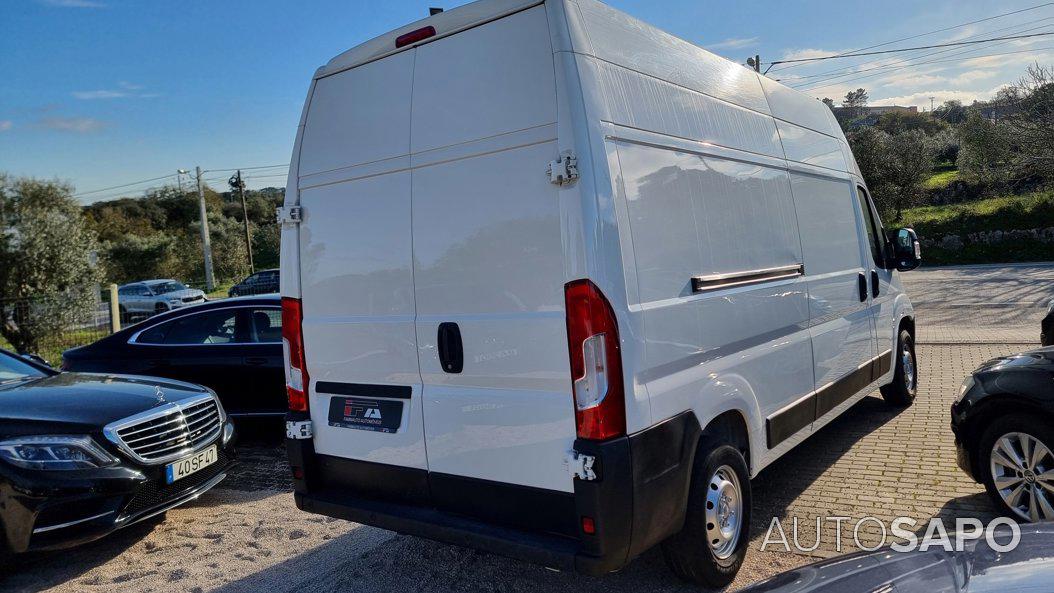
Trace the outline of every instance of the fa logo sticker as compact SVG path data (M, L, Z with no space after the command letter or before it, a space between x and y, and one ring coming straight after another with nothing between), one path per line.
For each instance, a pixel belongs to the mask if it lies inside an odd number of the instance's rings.
M366 418L370 418L381 419L382 417L379 408L368 408L363 416Z

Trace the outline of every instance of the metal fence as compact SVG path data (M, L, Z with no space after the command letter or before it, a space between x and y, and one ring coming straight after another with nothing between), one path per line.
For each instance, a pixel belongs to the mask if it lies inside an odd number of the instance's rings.
M114 326L109 307L109 291L93 290L68 294L0 300L0 347L23 354L34 354L57 366L61 361L62 352L70 348L88 344L111 334Z

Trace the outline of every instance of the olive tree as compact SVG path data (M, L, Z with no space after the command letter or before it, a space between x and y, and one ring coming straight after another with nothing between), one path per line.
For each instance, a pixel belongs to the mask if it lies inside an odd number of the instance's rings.
M95 262L96 238L87 228L80 205L72 196L72 188L64 183L0 175L0 309L0 334L19 352L33 352L38 350L42 339L67 329L71 320L82 320L92 314L97 301L96 289L100 278Z
M852 133L848 137L855 159L878 207L884 216L892 216L893 220L901 220L903 210L919 202L924 193L923 183L932 166L936 148L933 140L920 130L909 130L893 135L873 127L868 127Z

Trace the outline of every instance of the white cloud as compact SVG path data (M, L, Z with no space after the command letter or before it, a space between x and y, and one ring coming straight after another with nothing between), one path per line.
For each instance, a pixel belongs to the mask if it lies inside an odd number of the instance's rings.
M48 5L57 7L78 8L102 8L106 6L105 4L92 0L38 0L42 3Z
M128 94L124 92L111 90L94 90L90 91L76 91L71 94L75 97L82 100L103 99L128 97Z
M13 122L10 120L0 120L0 132L9 131L13 126Z
M717 43L704 46L709 49L737 49L745 47L757 45L758 37L752 37L748 38L729 38Z
M786 49L780 59L781 61L807 59L844 53L842 50L830 50L811 48L802 48L800 49Z
M940 42L944 43L950 43L964 40L977 34L978 30L976 26L971 25L963 27L958 31L950 36L945 38Z
M44 118L39 121L40 125L46 128L59 131L78 133L89 133L97 131L103 128L107 125L104 121L88 117L68 117L54 116Z
M949 82L954 85L960 86L967 85L974 82L990 78L998 74L993 70L971 70L962 73L953 78L949 79Z
M144 87L140 85L122 81L118 83L117 89L100 89L84 91L74 91L72 94L75 98L83 100L109 99L120 98L150 98L160 96L155 93L148 93L140 92Z
M949 89L936 89L901 95L881 98L872 98L869 105L888 105L915 106L929 108L930 104L930 98L933 97L933 104L938 105L949 100L958 100L967 105L972 104L975 100L980 101L989 99L1004 85L1000 85L988 90L972 91Z

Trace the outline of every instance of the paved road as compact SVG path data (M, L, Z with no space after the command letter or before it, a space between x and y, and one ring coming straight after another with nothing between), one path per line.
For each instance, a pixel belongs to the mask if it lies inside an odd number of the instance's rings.
M163 522L136 526L91 545L68 552L25 556L0 579L0 591L104 591L279 592L374 591L531 591L690 591L666 572L660 553L649 552L618 574L599 579L549 571L536 566L376 529L298 512L292 504L280 443L254 436L243 450L244 465L223 485L191 505L171 511ZM906 411L889 410L877 396L869 397L761 473L754 482L755 500L750 557L733 589L797 565L836 554L834 522L825 522L817 548L805 555L760 549L771 519L778 516L788 528L794 516L803 528L799 542L807 547L816 542L815 519L838 515L852 517L842 531L843 544L852 538L852 523L866 515L888 520L901 514L923 522L933 516L993 518L992 509L979 486L969 481L956 467L946 411L964 374L989 358L1035 345L1045 300L1054 295L1054 265L930 269L908 273L904 281L916 304L919 322L920 392L916 404ZM876 525L867 523L858 538L870 546L882 539Z

